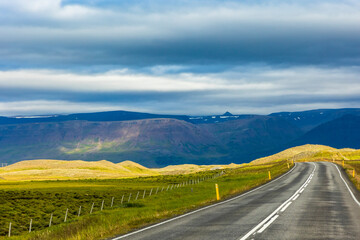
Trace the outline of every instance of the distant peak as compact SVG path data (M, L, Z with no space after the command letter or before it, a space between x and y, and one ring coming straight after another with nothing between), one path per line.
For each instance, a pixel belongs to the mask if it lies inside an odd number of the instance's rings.
M233 114L231 114L231 113L227 111L227 112L224 113L223 116L233 116Z

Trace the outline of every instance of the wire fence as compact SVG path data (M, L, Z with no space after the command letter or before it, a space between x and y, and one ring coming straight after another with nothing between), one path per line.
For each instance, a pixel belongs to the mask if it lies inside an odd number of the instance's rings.
M19 232L25 233L23 232L25 231L29 233L35 230L40 230L51 227L58 224L74 221L78 218L85 215L89 215L106 210L110 210L116 208L131 206L137 204L139 200L149 198L155 195L162 194L163 192L174 191L177 189L198 184L204 181L217 178L223 175L225 171L221 171L211 176L206 176L193 179L174 184L162 185L149 189L130 191L120 197L111 196L110 198L83 203L75 208L74 206L55 210L46 216L37 217L28 219L28 223L27 226L21 225L21 226L13 224L10 220L7 227L8 229L6 236L10 237L17 234L13 234L15 228L19 228Z

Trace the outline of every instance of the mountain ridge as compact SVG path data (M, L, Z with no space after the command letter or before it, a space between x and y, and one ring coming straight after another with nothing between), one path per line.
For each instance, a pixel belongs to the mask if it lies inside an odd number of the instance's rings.
M243 163L278 152L290 147L309 143L324 144L336 147L358 147L360 143L358 130L354 131L360 124L358 120L336 124L326 130L320 130L328 123L339 121L344 121L343 117L352 113L350 118L355 119L360 109L323 109L292 113L276 113L268 115L235 115L228 112L222 115L191 117L184 116L186 120L174 118L146 118L155 116L150 114L145 116L140 113L121 111L87 114L75 114L71 116L70 120L39 122L35 117L25 121L36 121L6 124L4 120L0 126L0 161L8 164L27 159L40 159L44 158L72 160L77 159L83 159L91 161L106 159L115 163L130 159L148 167L163 167L168 165L185 164L216 164ZM345 139L348 138L346 144L340 145L335 139ZM75 116L82 115L82 119L72 120ZM122 120L137 117L144 118L133 120ZM90 121L93 117L97 121ZM310 130L304 130L311 126Z
M173 119L150 119L130 121L102 122L79 121L52 123L31 123L15 125L0 125L0 161L10 159L14 162L25 159L51 158L58 159L81 159L94 160L107 159L114 162L130 159L143 165L151 167L185 163L208 164L226 164L234 162L238 163L253 160L247 155L249 151L257 156L258 147L269 148L282 145L289 139L294 139L301 134L298 130L283 120L276 117L266 116L255 116L221 123L205 124L193 124L185 121Z

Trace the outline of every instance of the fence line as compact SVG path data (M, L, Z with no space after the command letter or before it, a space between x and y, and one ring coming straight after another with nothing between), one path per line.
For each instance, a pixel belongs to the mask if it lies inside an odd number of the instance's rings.
M172 184L168 184L166 188L166 191L173 190L177 188L181 188L186 186L189 185L194 185L210 179L213 179L222 175L223 175L223 172L215 174L213 176L203 177L195 179L191 179L180 183ZM153 189L152 187L147 196L150 197L157 194L162 192L165 190L165 186L158 186L157 185L156 190L153 195L154 187ZM102 199L101 204L101 206L99 203L100 209L98 210L103 211L105 207L106 209L105 199ZM53 224L54 213L51 213L50 216L48 227L51 227ZM63 222L67 222L68 218L69 208L66 208L65 214ZM33 228L33 219L30 219L29 227L28 233L32 232ZM113 208L115 202L115 198L113 195L111 198L110 204L109 208ZM92 202L89 214L93 214L95 206L95 202ZM75 211L75 216L79 217L81 216L82 206L80 205L76 215ZM9 226L8 235L10 238L12 229L12 224L10 221ZM123 206L124 198L125 198L125 194L123 194L121 198L120 205L121 206ZM148 190L144 189L142 199L145 199L147 191ZM132 194L130 191L127 203L130 203ZM136 195L136 197L134 201L137 201L140 194L139 190ZM159 192L160 188L162 190Z

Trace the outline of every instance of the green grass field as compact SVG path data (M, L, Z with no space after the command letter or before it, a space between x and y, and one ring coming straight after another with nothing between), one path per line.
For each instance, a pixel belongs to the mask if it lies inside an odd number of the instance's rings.
M128 231L184 213L216 201L214 184L218 183L222 200L268 182L268 172L270 170L273 178L282 174L288 170L287 161L280 162L257 165L248 165L240 168L224 170L223 175L213 178L212 177L220 174L223 170L204 171L194 174L157 176L126 179L106 180L49 181L13 182L6 182L0 183L0 231L1 239L5 239L8 233L9 221L12 223L12 239L101 239L128 232ZM171 190L165 191L169 185L175 185L197 179L207 179L197 184L175 187ZM30 219L32 219L32 233L28 233ZM64 224L64 216L67 208L68 214L67 222ZM51 214L53 214L52 226L48 227ZM104 199L104 210L100 211L101 204ZM89 214L93 202L94 206L93 214ZM81 217L76 216L81 205ZM110 207L111 201L114 196L114 207ZM123 195L125 195L123 204L119 204ZM140 190L139 200L134 199ZM127 202L130 192L132 196L129 203ZM142 199L144 190L146 190L146 197ZM152 188L152 196L148 196ZM155 193L159 186L158 194Z
M350 179L354 184L359 191L360 191L360 160L347 160L349 161L344 161L344 169L345 169L347 174ZM342 162L341 161L337 163L342 166ZM355 175L353 171L353 170L355 170Z

